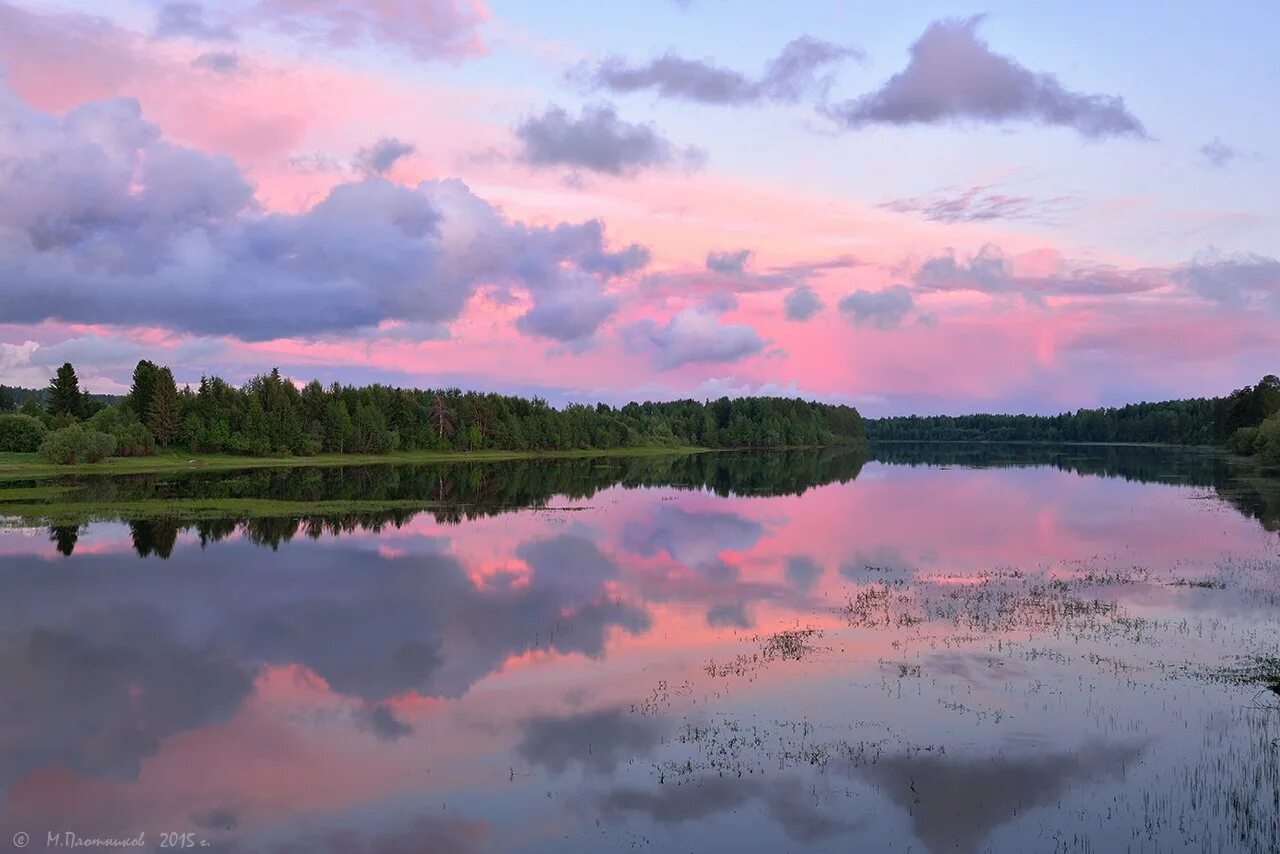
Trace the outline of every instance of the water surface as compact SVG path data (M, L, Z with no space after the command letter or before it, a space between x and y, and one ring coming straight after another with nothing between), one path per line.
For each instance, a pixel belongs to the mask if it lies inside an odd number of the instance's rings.
M0 840L27 831L40 847L48 830L114 837L189 832L213 851L498 851L631 850L1146 851L1275 850L1279 843L1280 698L1257 679L1257 660L1280 649L1280 505L1275 487L1218 455L1146 448L881 445L867 458L839 451L88 479L71 483L83 498L429 499L432 506L335 517L108 520L48 527L15 520L0 536Z

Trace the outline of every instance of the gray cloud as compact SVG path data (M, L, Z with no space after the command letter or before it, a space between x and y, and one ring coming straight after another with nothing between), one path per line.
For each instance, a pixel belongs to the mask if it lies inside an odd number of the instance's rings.
M919 266L914 275L914 284L921 289L935 291L974 291L996 294L1020 294L1031 299L1049 295L1108 295L1145 292L1161 287L1168 279L1167 272L1148 269L1127 270L1103 265L1074 265L1064 262L1053 272L1044 275L1028 276L1017 274L1008 258L999 247L988 244L967 259L957 258L953 253L928 259Z
M967 188L946 188L930 195L890 200L879 205L879 207L901 213L918 214L928 220L946 223L977 222L1018 219L1051 222L1062 207L1072 200L1064 196L1043 200L999 192L989 185L978 185Z
M709 567L720 573L733 570L719 561L718 556L722 551L745 551L751 549L764 534L764 528L757 522L737 514L725 512L692 512L667 504L662 504L646 520L629 523L624 530L624 541L628 548L640 556L650 557L665 551L672 559L688 567Z
M854 129L876 124L998 123L1015 120L1072 128L1091 140L1121 135L1147 139L1146 131L1119 96L1075 92L1064 88L1054 75L1030 71L1013 59L993 52L975 33L982 16L934 21L911 47L909 64L872 93L827 107L827 113L846 128Z
M785 315L787 319L800 322L807 321L822 311L823 303L814 290L809 285L800 285L789 292L784 299Z
M727 602L713 605L706 610L705 619L708 626L714 628L732 628L747 629L751 627L753 623L746 610L745 603L739 602Z
M1202 297L1226 306L1236 308L1244 307L1259 297L1280 296L1280 261L1252 253L1230 256L1207 253L1174 270L1173 278Z
M664 370L695 363L733 362L764 350L765 343L751 326L721 323L718 311L705 307L696 307L683 310L670 318L664 325L649 319L642 320L624 329L624 335L632 346L642 347L650 351L659 367Z
M311 151L309 152L299 152L289 156L288 165L293 171L305 174L342 174L346 168L343 163L335 157L320 151Z
M360 706L356 714L356 720L357 726L371 733L381 740L386 741L394 741L412 734L414 728L396 718L391 708L385 703Z
M642 284L650 293L686 297L692 293L706 294L708 299L715 299L718 295L791 289L805 285L808 278L829 270L855 267L861 262L848 255L822 260L756 269L749 269L753 251L745 248L731 251L712 251L708 253L705 268L664 271L646 276Z
M347 0L260 0L248 17L253 23L274 29L286 35L341 49L370 44L382 44L399 48L417 60L455 60L485 53L478 31L488 14L482 5L464 0L416 0L408 2L352 3Z
M593 67L581 70L575 75L590 87L626 94L649 89L664 97L682 99L709 104L740 105L764 102L795 102L824 84L816 75L819 70L846 58L862 58L862 52L855 48L836 45L807 36L802 36L788 43L776 58L769 62L760 77L752 79L741 72L716 65L706 60L691 60L669 52L643 65L633 65L619 57L609 57Z
M355 160L356 169L366 175L384 175L401 159L416 152L416 145L391 137L383 137L373 144L358 151Z
M188 38L205 41L234 41L237 28L269 29L288 37L336 49L354 48L369 44L390 45L421 61L456 60L485 53L478 31L487 16L482 6L465 0L417 0L413 2L353 3L342 0L261 0L233 14L214 15L208 10L216 5L186 0L165 3L158 11L154 33L157 38Z
M386 700L408 693L456 698L512 657L534 650L599 657L616 629L635 634L649 628L647 613L618 600L606 584L619 570L586 538L567 536L525 542L515 552L532 570L526 584L504 585L498 576L479 589L464 564L451 555L418 552L402 557L381 557L358 543L293 541L274 563L272 585L262 585L249 536L208 547L177 536L176 526L134 525L135 546L176 557L192 572L175 575L165 563L119 553L77 554L77 561L53 564L35 554L8 556L0 586L0 603L22 602L22 609L7 608L0 629L0 680L22 703L0 703L0 795L32 771L56 766L101 779L136 779L142 762L173 736L230 720L250 696L258 670L267 663L297 665L316 674L335 692L354 700L353 724L383 739L407 736L408 724L391 714ZM296 521L265 527L296 532Z
M814 797L797 780L784 777L767 780L723 776L700 779L693 784L660 786L649 789L618 787L601 798L601 810L608 815L638 814L664 825L674 825L705 820L726 812L735 812L754 801L760 804L787 835L794 842L811 845L857 830L866 819L851 820L827 812L816 806Z
M618 298L601 292L592 284L585 284L581 287L561 289L541 299L525 314L516 320L517 329L526 334L567 343L582 342L591 338L602 323L614 314L619 304Z
M551 105L540 115L526 118L516 126L515 133L521 144L520 159L535 167L567 167L614 175L632 175L644 169L666 167L695 168L701 164L705 154L693 147L680 148L666 139L650 124L633 124L620 119L612 106L604 104L586 105L576 119L561 107Z
M1198 150L1202 157L1211 165L1215 167L1224 167L1243 156L1239 150L1223 142L1219 137L1215 136L1211 141L1204 144Z
M516 555L540 576L553 581L557 589L569 602L596 595L605 581L618 577L618 569L614 561L602 553L593 541L582 536L566 534L549 538L527 541L517 548Z
M203 5L197 2L168 2L158 10L154 33L157 38L189 38L207 41L226 41L235 40L236 36L228 21L212 19Z
M374 706L408 692L437 697L457 697L512 656L537 648L599 657L614 626L634 634L649 628L648 614L609 595L606 583L619 574L616 565L587 538L564 535L522 543L515 552L533 570L528 584L509 587L496 578L484 589L476 588L465 565L450 556L430 553L384 559L359 548L294 540L270 590L256 589L246 552L257 548L247 540L219 543L215 550L178 542L175 551L192 570L243 565L244 571L210 573L201 584L182 586L161 563L118 554L78 555L80 571L89 563L102 570L102 583L79 585L79 572L69 563L47 573L48 563L35 557L14 559L2 584L5 597L23 596L24 618L0 632L0 670L52 703L58 694L40 681L56 677L31 668L32 637L74 635L63 646L74 665L80 648L124 649L124 637L155 650L150 658L127 649L118 681L103 667L100 681L71 681L86 692L124 690L130 679L145 680L147 667L181 659L188 663L171 671L194 673L207 667L209 690L225 683L236 699L249 689L259 662L296 663L318 674L338 693ZM55 713L35 702L21 714L32 714L30 725ZM201 715L216 715L225 705L205 696ZM188 693L156 693L157 701L185 703ZM0 755L10 748L5 739L19 727L0 730ZM346 571L355 561L369 570L355 578ZM327 631L336 622L353 627L351 634ZM168 620L137 609L155 610L165 603ZM71 742L70 736L50 734L52 743ZM80 711L97 707L87 700L74 704ZM550 637L546 633L558 624L564 630ZM209 601L223 603L210 613Z
M560 775L575 765L592 772L606 775L631 759L646 756L659 744L666 729L665 722L651 718L636 716L626 709L615 707L560 716L544 715L531 718L522 724L522 737L515 750L526 761Z
M708 253L706 261L706 268L711 271L726 274L743 274L747 262L752 253L748 248L729 251L712 251Z
M337 185L315 207L298 214L266 213L258 206L248 183L230 160L165 143L156 127L143 120L137 102L125 99L88 103L59 119L34 111L0 84L0 281L0 316L19 324L47 320L135 325L153 323L198 334L231 335L250 340L347 332L391 319L430 324L452 321L480 285L524 289L534 305L525 327L550 335L555 325L546 318L562 311L561 291L590 295L591 311L576 316L568 334L578 338L614 304L599 294L608 278L630 272L648 263L648 250L635 245L611 251L599 221L532 227L509 219L456 180L429 181L410 189L375 177Z
M823 569L813 558L803 555L794 555L787 558L785 569L785 577L790 584L802 591L808 591L812 589L823 574Z
M999 247L989 244L967 258L959 258L953 252L925 260L915 270L913 280L917 289L933 291L973 291L994 294L1017 294L1032 300L1051 295L1082 296L1102 296L1141 293L1174 286L1179 286L1200 297L1230 308L1243 308L1280 297L1280 260L1252 253L1224 254L1212 250L1202 253L1189 262L1172 266L1129 269L1059 260L1051 272L1033 276L1016 273L1011 261Z
M882 290L874 292L860 289L842 298L838 304L840 311L850 318L857 325L868 325L885 330L898 327L904 318L914 308L914 301L910 292L904 285L896 284Z
M240 59L238 54L233 51L213 51L202 54L194 59L191 64L193 67L220 74L232 74L240 70Z
M137 776L142 760L155 753L165 737L228 719L251 692L255 669L184 638L165 611L146 604L122 604L81 608L71 625L9 626L0 637L0 677L11 690L21 690L22 703L5 703L0 715L0 795L29 772L51 765L63 765L83 774L112 779L131 779Z
M883 794L909 814L913 830L928 849L935 852L954 851L963 854L983 850L983 842L994 829L1033 807L1056 801L1073 788L1086 786L1100 779L1123 779L1129 767L1141 757L1143 747L1132 743L1098 741L1084 744L1073 751L1025 756L999 755L968 758L924 754L883 757L858 769L863 775L878 784Z

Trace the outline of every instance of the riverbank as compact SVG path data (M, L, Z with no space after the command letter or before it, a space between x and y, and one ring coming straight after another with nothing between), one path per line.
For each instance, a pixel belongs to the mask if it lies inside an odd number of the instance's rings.
M114 457L99 463L70 465L58 465L45 462L33 453L0 453L0 490L5 481L34 480L69 475L115 475L244 470L270 468L336 467L382 465L410 465L471 462L496 462L537 459L575 459L597 457L665 456L707 452L712 449L686 446L666 447L650 447L553 451L514 451L492 450L471 452L405 451L374 455L360 454L321 454L313 456L277 456L257 457L223 454L198 454L163 452L144 457Z

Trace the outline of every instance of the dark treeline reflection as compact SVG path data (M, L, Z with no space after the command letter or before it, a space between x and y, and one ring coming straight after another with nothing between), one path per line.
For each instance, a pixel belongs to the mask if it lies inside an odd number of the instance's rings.
M954 466L984 468L1049 466L1082 475L1123 479L1129 482L1178 484L1208 488L1246 517L1257 519L1267 531L1280 531L1280 482L1260 475L1256 468L1245 462L1222 453L1190 448L1141 446L942 442L872 442L868 456L869 460L894 465L919 466Z
M870 449L869 459L895 465L922 466L959 466L976 468L1050 466L1084 475L1120 478L1138 483L1167 482L1209 487L1225 484L1237 470L1232 459L1223 454L1174 447L960 442L875 442Z
M203 547L226 539L239 532L249 543L275 549L301 535L313 539L361 531L378 532L387 527L400 527L422 511L392 510L387 511L318 516L233 517L195 521L183 521L161 518L134 519L127 522L134 551L140 556L167 559L173 554L179 533L190 531L197 535ZM49 527L49 537L60 554L68 557L73 553L82 525L57 525Z
M554 498L589 499L607 487L705 489L724 497L739 495L798 495L815 486L855 480L866 458L857 450L838 448L759 452L714 453L665 457L611 457L408 466L382 465L358 467L320 468L74 479L79 488L70 500L87 502L240 499L299 502L419 502L423 505L336 513L229 517L193 521L164 518L163 511L128 521L135 550L140 556L170 557L180 531L195 531L204 546L239 532L250 542L275 549L299 535L315 538L401 526L420 513L430 513L438 523L452 524L520 509L543 507ZM71 555L81 527L74 525L51 526L50 537L60 554Z
M247 470L243 471L69 479L80 488L67 500L92 502L245 499L298 502L343 501L421 501L439 505L439 520L450 521L540 505L552 497L590 498L605 487L668 487L712 490L722 496L751 494L797 495L814 486L856 479L866 456L857 450L834 448L779 451L728 452L670 456L607 457L416 465L385 465Z
M357 509L341 513L243 514L199 520L164 518L163 511L128 520L134 549L142 557L169 558L182 531L192 531L206 547L237 533L253 544L275 549L299 536L316 538L402 526L421 513L430 513L438 523L451 524L521 509L545 507L555 498L588 500L607 487L704 489L724 497L798 495L815 486L854 481L867 459L890 465L986 467L1052 467L1082 475L1116 478L1137 482L1179 484L1208 488L1246 517L1258 520L1267 530L1280 531L1280 484L1252 475L1248 465L1223 454L1177 448L956 443L874 443L868 456L855 450L841 449L711 453L665 457L617 457L407 466L389 465L79 479L73 500L96 502L234 499L298 502L398 502L409 506ZM49 537L59 554L72 555L82 526L62 524L49 528Z

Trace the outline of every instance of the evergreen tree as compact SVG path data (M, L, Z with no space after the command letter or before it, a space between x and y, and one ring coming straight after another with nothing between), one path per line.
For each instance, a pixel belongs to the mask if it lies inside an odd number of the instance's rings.
M177 390L171 370L167 367L157 370L147 415L147 423L157 443L162 446L171 445L179 436L182 425L181 408Z
M159 367L149 360L140 360L135 367L130 391L126 399L129 408L142 420L148 419L159 376Z
M82 396L74 368L71 363L67 362L57 369L56 375L52 378L48 391L48 411L55 416L68 416L75 418L80 416L82 409Z

